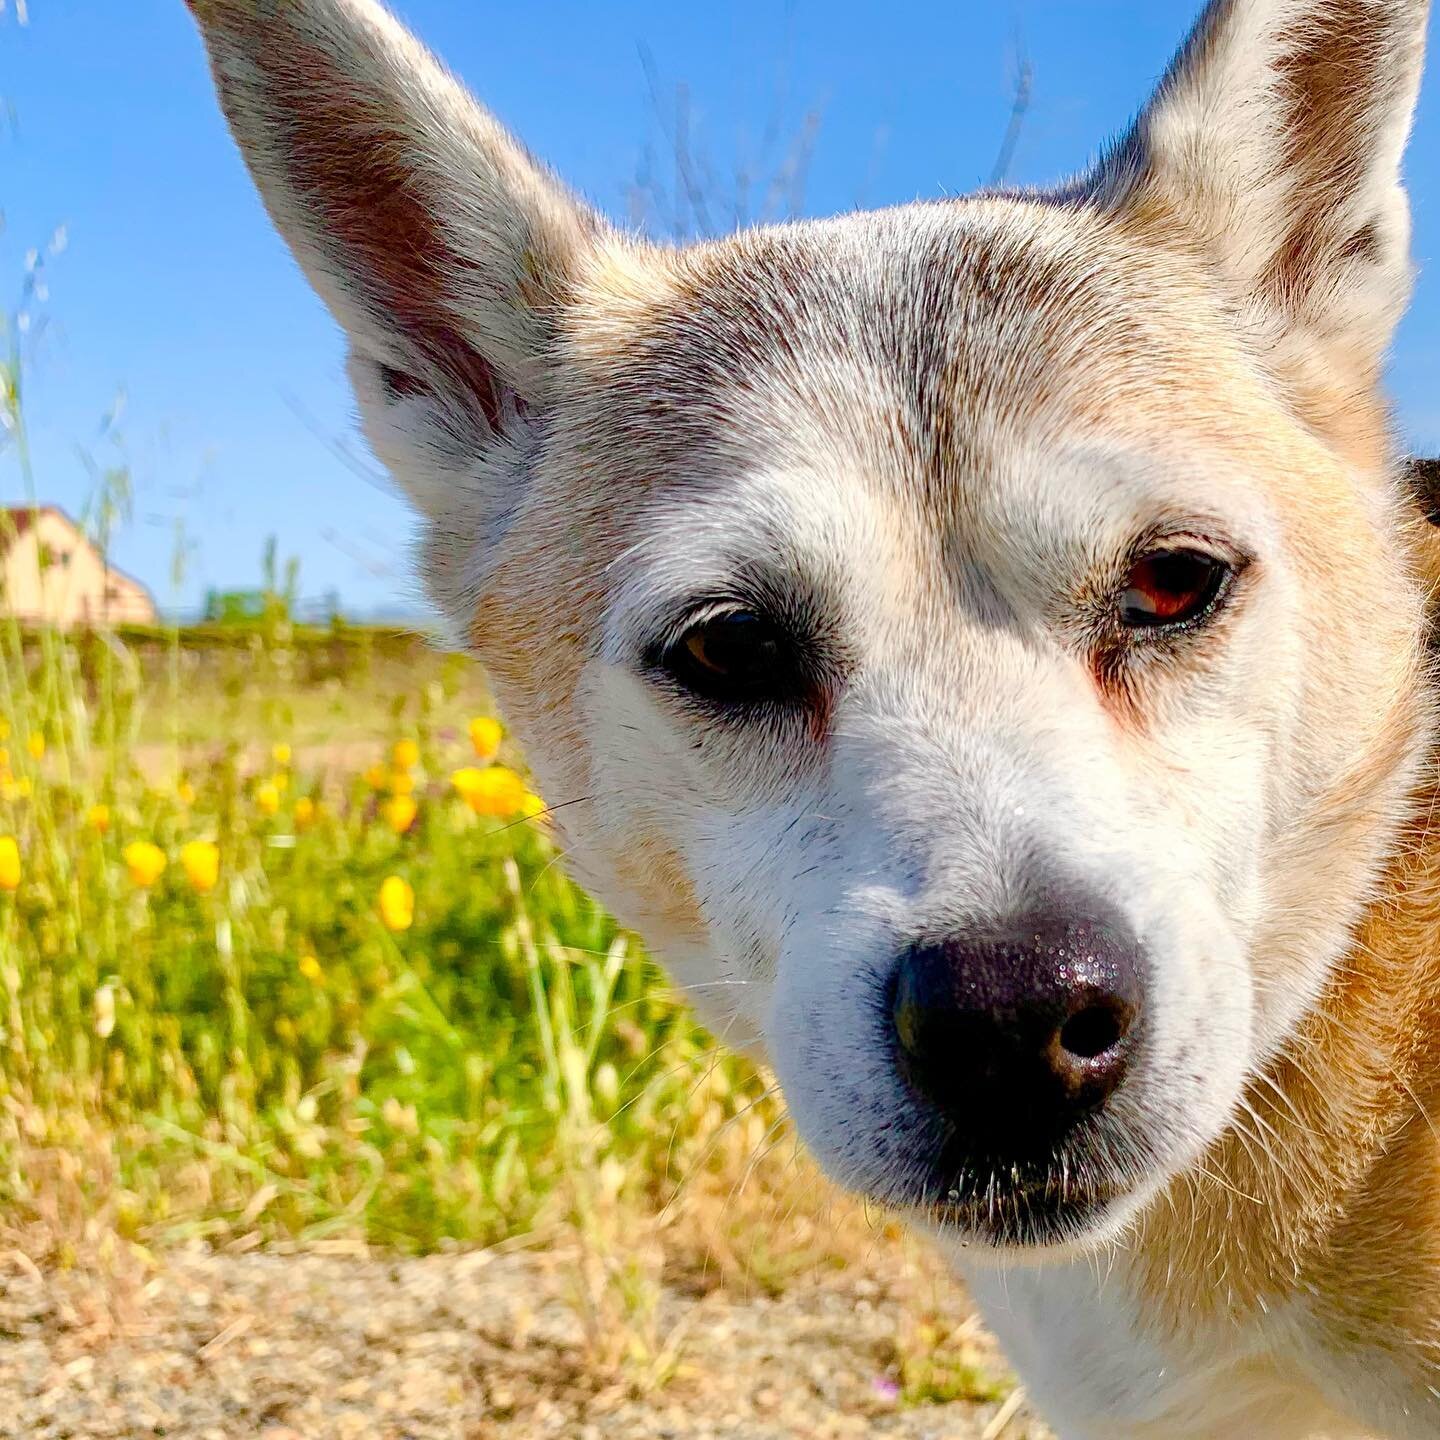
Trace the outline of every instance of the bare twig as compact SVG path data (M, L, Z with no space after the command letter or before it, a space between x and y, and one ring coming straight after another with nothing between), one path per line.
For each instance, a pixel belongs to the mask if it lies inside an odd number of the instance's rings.
M689 86L683 81L675 85L673 112L668 112L662 96L658 70L652 52L643 41L637 48L651 103L675 162L675 210L672 220L672 228L677 239L683 239L690 232L680 202L688 203L697 231L706 235L714 233L703 187L697 180L691 138L691 108Z
M1024 1404L1025 1396L1023 1389L1017 1387L1011 1393L987 1426L982 1435L981 1440L999 1440Z
M820 126L819 108L807 113L781 159L771 161L784 125L789 88L786 63L781 66L773 103L765 120L758 154L745 154L749 147L742 144L727 185L717 180L717 169L699 138L690 88L684 81L671 87L663 81L652 51L641 41L637 50L650 104L674 168L669 190L650 146L643 148L634 178L626 194L632 225L667 232L677 241L713 237L727 228L740 229L756 218L770 220L796 215L803 209L810 165ZM757 215L753 213L756 194L764 198Z
M989 181L991 188L1003 184L1008 177L1032 98L1034 71L1022 40L1017 36L1016 53L1017 63L1014 93L1010 116Z

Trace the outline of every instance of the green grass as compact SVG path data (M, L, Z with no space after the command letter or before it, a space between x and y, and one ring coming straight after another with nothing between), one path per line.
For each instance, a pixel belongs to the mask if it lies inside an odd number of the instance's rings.
M760 1095L760 1082L738 1060L715 1060L712 1046L615 923L565 878L541 821L474 815L448 780L470 757L457 693L387 696L395 736L415 741L421 757L414 770L340 779L273 764L251 774L237 728L220 760L158 781L96 738L114 728L99 679L65 681L67 642L51 636L53 684L34 668L25 676L29 703L6 716L12 780L0 787L0 833L16 837L23 871L17 889L0 897L0 972L5 1020L0 1036L0 1209L36 1207L26 1154L101 1136L110 1161L82 1180L126 1236L354 1234L408 1247L493 1242L543 1224L577 1144L589 1169L609 1165L617 1193L651 1209L663 1205L711 1135ZM377 908L382 883L394 874L414 887L414 925L399 933L388 929ZM220 883L198 894L177 857L196 838L219 846ZM157 844L170 863L149 889L131 879L124 850L134 840ZM412 787L419 814L405 835L386 821L387 791ZM292 729L283 740L303 757L308 736ZM110 827L99 834L90 811L106 804ZM30 734L47 736L43 760L29 754Z

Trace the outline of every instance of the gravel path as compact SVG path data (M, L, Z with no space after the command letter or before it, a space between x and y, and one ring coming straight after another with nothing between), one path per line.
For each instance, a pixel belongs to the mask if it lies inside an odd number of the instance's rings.
M996 1425L996 1404L899 1404L893 1381L896 1337L914 1325L880 1263L794 1286L781 1297L741 1296L681 1283L666 1288L659 1312L661 1333L681 1336L678 1368L668 1383L646 1396L587 1367L567 1294L572 1270L555 1255L481 1253L391 1260L339 1254L222 1254L190 1250L170 1255L149 1278L119 1289L79 1275L42 1273L21 1257L0 1252L0 1438L169 1436L201 1440L534 1440L553 1436L576 1440L965 1440L1039 1440L1042 1433L1012 1401ZM958 1311L937 1323L962 1322L963 1297L948 1290L939 1305ZM1004 1365L977 1332L977 1352L997 1375Z

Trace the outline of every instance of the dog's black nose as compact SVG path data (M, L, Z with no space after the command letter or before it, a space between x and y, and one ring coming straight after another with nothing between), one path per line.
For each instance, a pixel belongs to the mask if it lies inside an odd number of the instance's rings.
M908 1082L950 1121L957 1144L980 1157L1011 1157L1049 1151L1082 1116L1102 1105L1124 1078L1139 1027L1143 984L1140 948L1124 923L1104 906L1054 902L1016 916L992 928L977 929L937 943L913 946L901 959L893 981L892 1008L900 1066Z

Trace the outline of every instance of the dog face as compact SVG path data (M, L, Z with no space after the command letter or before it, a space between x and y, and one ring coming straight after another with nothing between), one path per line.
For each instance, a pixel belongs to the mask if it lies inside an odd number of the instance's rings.
M489 669L579 876L650 940L720 1035L768 1056L804 1139L838 1181L1004 1249L1102 1240L1221 1135L1247 1084L1318 1000L1392 840L1411 778L1419 595L1405 569L1376 374L1408 285L1408 228L1397 168L1419 77L1423 0L1222 0L1211 7L1132 134L1086 179L1050 196L993 196L763 230L677 253L621 238L564 193L370 0L197 0L223 103L274 217L352 338L352 373L370 441L425 516L422 572L438 605Z

